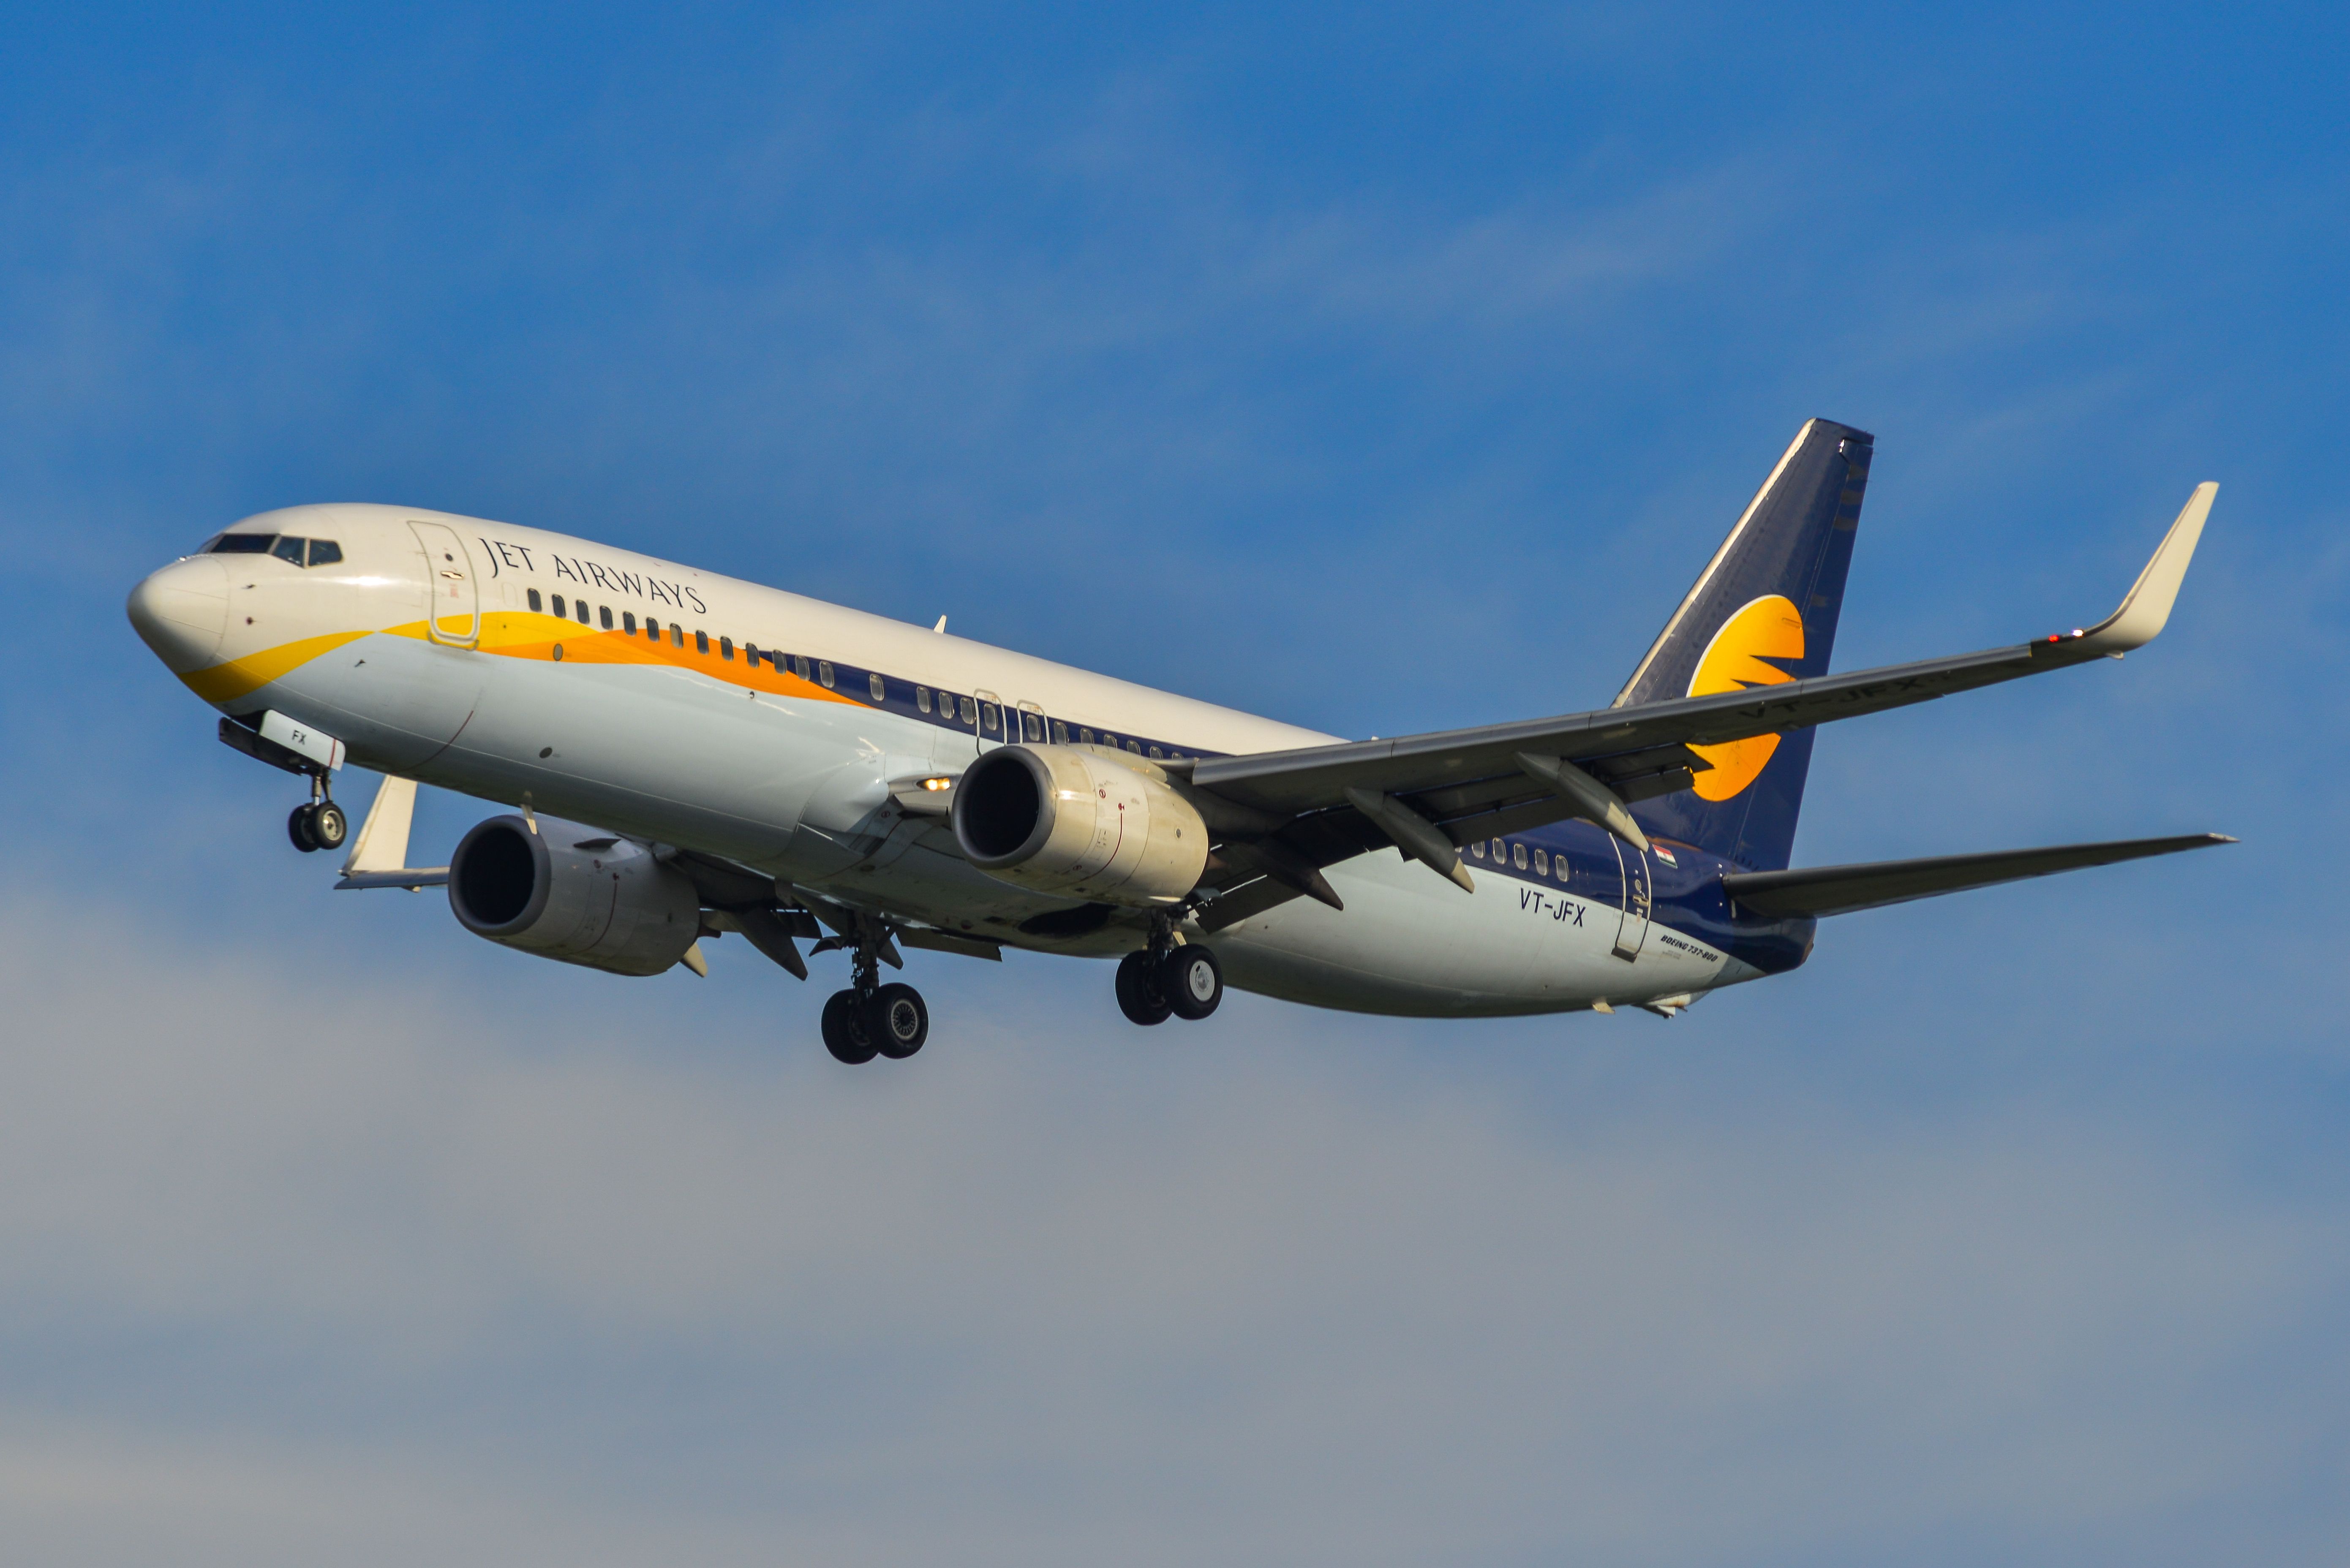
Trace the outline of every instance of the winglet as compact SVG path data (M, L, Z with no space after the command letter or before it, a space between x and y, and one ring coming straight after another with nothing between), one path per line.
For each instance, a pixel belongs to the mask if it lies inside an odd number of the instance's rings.
M2104 621L2072 639L2064 639L2066 653L2116 654L2137 649L2152 640L2165 627L2219 488L2217 483L2206 482L2198 486L2117 610Z

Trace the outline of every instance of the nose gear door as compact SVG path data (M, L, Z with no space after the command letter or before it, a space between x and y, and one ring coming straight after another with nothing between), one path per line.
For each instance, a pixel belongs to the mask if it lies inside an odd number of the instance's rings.
M477 588L463 543L454 531L442 524L411 519L410 525L421 544L425 558L428 594L427 631L432 641L452 646L472 647L477 639L479 626Z
M1614 956L1628 961L1635 961L1642 949L1648 928L1652 901L1651 872L1647 855L1611 835L1610 839L1619 861L1622 904L1619 928L1614 947Z

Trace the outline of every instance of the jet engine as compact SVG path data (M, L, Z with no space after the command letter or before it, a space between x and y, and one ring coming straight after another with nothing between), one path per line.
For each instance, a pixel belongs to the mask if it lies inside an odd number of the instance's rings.
M1194 888L1204 871L1211 836L1197 808L1167 784L1100 753L1076 747L1006 745L983 754L962 774L955 788L951 821L957 842L971 864L995 878L1037 892L1140 907L1177 902Z
M700 933L700 898L690 878L636 843L580 825L540 815L535 826L520 816L502 815L479 823L462 840L452 857L447 884L452 910L465 928L491 940L536 955L625 975L648 976L663 972L679 961Z

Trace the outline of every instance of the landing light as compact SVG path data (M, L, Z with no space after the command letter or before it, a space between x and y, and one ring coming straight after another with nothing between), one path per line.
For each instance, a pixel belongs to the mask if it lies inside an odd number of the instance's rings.
M928 792L942 792L951 788L954 781L949 777L939 776L923 779L920 783L920 788Z

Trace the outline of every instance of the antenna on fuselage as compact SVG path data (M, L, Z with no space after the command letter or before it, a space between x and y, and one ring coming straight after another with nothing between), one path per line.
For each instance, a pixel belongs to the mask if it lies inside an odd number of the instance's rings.
M935 634L944 634L947 623L947 616L941 614L933 628Z

